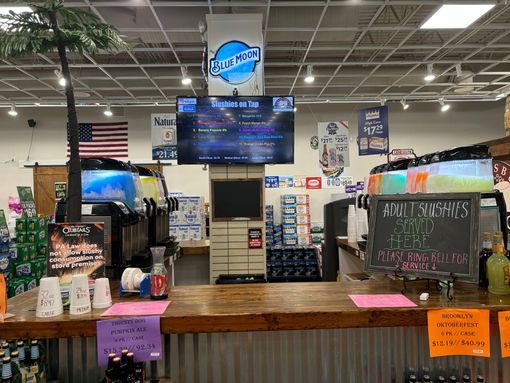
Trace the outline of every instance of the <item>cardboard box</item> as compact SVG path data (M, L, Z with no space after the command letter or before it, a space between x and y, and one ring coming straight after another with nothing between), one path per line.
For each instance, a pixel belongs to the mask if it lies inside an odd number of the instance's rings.
M299 215L310 215L310 206L308 205L296 205L296 214Z
M310 225L306 224L298 224L297 227L297 234L300 235L309 235L310 233Z
M178 236L178 226L170 226L169 232L171 236L173 236L177 238Z
M293 225L297 224L297 220L296 215L290 214L292 215L283 214L282 217L282 224L287 225Z
M308 194L300 194L296 195L296 203L301 205L304 204L308 205L310 200Z
M32 218L28 218L27 221L27 231L38 231L43 230L45 231L47 227L47 218L45 217L36 217Z
M189 238L192 240L199 240L203 239L204 235L204 233L201 225L191 225L189 228Z
M30 261L22 263L16 263L15 266L15 273L16 277L31 276L32 274L32 265Z
M10 280L10 284L8 292L8 297L13 297L21 294L25 292L25 287L24 280L19 278L15 278Z
M16 242L19 244L24 244L28 243L28 236L26 231L22 232L17 232L16 235Z
M311 221L311 219L310 215L297 215L296 217L296 221L298 225L309 225Z
M323 233L324 229L324 226L322 222L312 222L311 224L311 228L310 228L312 233Z
M183 224L188 225L194 225L201 224L202 220L202 217L200 213L199 215L199 212L191 210L181 212L183 221L182 222Z
M15 222L16 222L16 232L22 233L27 231L27 218L17 218Z
M188 225L180 225L179 224L177 233L178 233L177 237L179 241L188 240L190 239L190 235L189 230L190 226Z
M47 243L39 243L37 246L36 250L37 254L37 257L46 257L48 253L48 248Z
M289 206L285 205L281 207L281 210L282 216L285 215L294 215L297 213L297 209L296 205L291 205ZM299 206L298 204L297 206Z
M181 224L180 219L180 212L178 211L174 211L169 214L169 222L170 226L173 226Z
M284 224L282 227L283 235L293 235L297 234L297 229L296 225L291 224L291 225Z
M304 234L306 235L298 235L297 242L299 246L310 246L312 243L312 236L308 234Z
M3 274L8 271L12 269L13 262L12 261L10 258L9 252L5 252L7 253L0 253L0 273Z
M285 195L281 195L280 199L282 207L284 205L291 205L291 206L296 204L296 195L292 194L283 194Z
M10 252L11 258L14 261L18 263L24 263L29 261L30 259L29 248L26 244L18 243L15 248L16 250L14 254L12 251Z

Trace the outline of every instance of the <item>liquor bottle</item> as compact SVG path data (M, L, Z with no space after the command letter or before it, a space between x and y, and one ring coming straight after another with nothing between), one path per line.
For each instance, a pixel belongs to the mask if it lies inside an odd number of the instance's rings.
M22 382L22 378L19 364L18 355L18 351L13 351L11 354L11 362L13 381L15 383L20 383Z
M429 375L423 375L423 380L422 378L423 383L430 383L431 381L431 379Z
M121 379L121 360L119 357L115 357L113 361L113 365L112 378L111 382L114 383L123 383Z
M490 232L484 232L483 235L482 249L480 253L479 262L479 287L487 288L489 283L488 281L486 265L487 261L493 253L492 248L492 241Z
M458 380L456 376L450 376L449 381L451 383L457 383L458 381Z
M327 168L329 165L329 157L328 153L327 144L324 144L322 156L322 163L323 167Z
M113 377L113 373L114 365L113 361L116 356L116 354L114 353L109 353L108 357L108 361L106 370L105 374L106 378L106 382L110 383L112 381Z
M485 381L483 376L479 375L477 377L477 383L484 383Z
M465 374L462 379L463 379L463 383L471 383L471 377L469 375Z
M26 382L29 383L37 383L41 381L40 368L40 358L38 342L35 340L30 341L30 361L28 365L28 370Z
M446 381L446 379L442 376L438 376L437 381L437 383L445 383Z
M415 375L413 374L409 376L409 383L416 383L417 381L417 379Z
M1 382L4 383L11 383L13 382L12 377L12 373L11 358L7 356L2 359L2 363Z
M142 381L136 377L135 372L134 353L131 352L127 354L127 369L126 367L127 372L125 382L128 383L142 383Z
M167 270L164 264L164 255L166 248L164 247L152 247L151 250L153 258L153 264L152 269L150 273L151 285L151 300L162 300L168 298L168 279Z
M505 253L502 232L496 232L494 236L493 250L493 254L487 261L487 270L489 282L489 286L488 289L490 293L498 295L506 295L510 294L510 261L506 258Z

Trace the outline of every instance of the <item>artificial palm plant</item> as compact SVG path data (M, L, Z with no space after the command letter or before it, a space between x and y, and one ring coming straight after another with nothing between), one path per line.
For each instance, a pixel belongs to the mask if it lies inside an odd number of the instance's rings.
M102 23L99 17L91 13L78 8L65 8L63 0L48 0L29 4L32 12L0 14L0 58L8 59L37 54L42 54L57 51L60 59L62 74L66 81L65 92L67 103L70 155L68 174L67 218L69 222L79 222L81 218L81 169L79 153L79 132L74 93L68 59L67 52L76 52L82 54L92 54L102 51L112 52L127 49L127 45L122 39L117 29L109 24Z

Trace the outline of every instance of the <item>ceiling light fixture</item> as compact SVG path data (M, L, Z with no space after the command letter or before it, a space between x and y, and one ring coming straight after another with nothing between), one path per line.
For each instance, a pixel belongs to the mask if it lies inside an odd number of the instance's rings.
M424 79L426 82L430 82L434 80L436 77L433 70L433 64L427 64L427 73Z
M441 98L437 101L440 103L441 107L441 111L444 112L448 111L450 108L450 104L445 103L444 99L442 98Z
M63 75L60 69L55 69L54 73L58 79L58 83L63 87L67 86L66 85L66 80Z
M307 83L309 84L314 82L315 80L315 78L313 74L313 66L311 65L307 65L307 74L305 78L304 79L305 83Z
M9 115L13 117L15 117L19 114L18 113L16 109L15 104L12 104L9 111L8 112Z
M380 99L380 104L381 106L385 106L387 100L383 98L384 99Z
M298 108L296 107L294 107L293 111L296 112L297 112Z
M461 77L463 73L462 71L462 67L461 64L456 64L455 68L456 72L456 75L457 77Z
M103 112L105 116L109 117L113 116L113 111L112 113L110 104L107 104L107 106L106 110L103 111L105 112Z
M420 29L459 29L466 28L488 12L496 5L494 4L445 4L440 7L432 16L421 25Z
M181 72L183 77L182 78L181 83L186 86L191 84L192 83L192 79L188 76L188 72L186 67L181 67Z
M403 109L403 110L407 110L408 109L410 105L407 103L405 99L402 99L401 102Z

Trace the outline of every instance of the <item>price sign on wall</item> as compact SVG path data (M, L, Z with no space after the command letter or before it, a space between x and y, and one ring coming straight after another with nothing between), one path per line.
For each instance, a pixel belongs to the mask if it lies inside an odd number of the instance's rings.
M445 309L443 310L433 310L428 312L428 328L430 357L436 357L454 355L462 355L490 357L489 310L463 309Z
M478 277L479 229L480 193L449 193L447 194L399 195L375 196L371 201L371 213L365 270L390 272L397 271L405 275L414 275L429 278L454 277L475 282Z
M162 346L161 341L160 316L148 316L146 317L137 317L121 318L97 322L97 341L98 363L101 366L107 366L108 354L113 352L119 355L122 349L127 349L135 354L135 362L161 360L162 358Z

